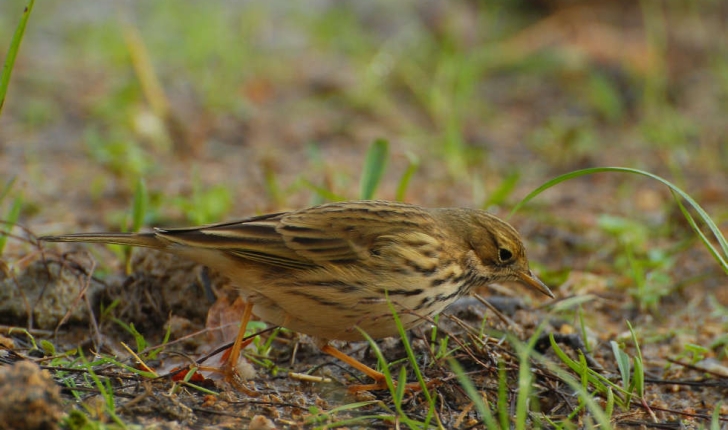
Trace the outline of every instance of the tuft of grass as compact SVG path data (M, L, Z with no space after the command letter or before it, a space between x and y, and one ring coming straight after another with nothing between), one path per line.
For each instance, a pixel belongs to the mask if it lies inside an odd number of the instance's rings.
M369 343L372 350L377 358L381 371L385 376L387 387L392 397L392 402L395 406L396 414L396 420L412 428L430 428L431 422L435 418L437 428L444 428L436 411L436 398L429 390L407 335L394 304L388 297L388 304L407 355L407 361L412 368L416 377L425 400L424 405L428 408L423 421L412 420L402 408L406 392L407 380L407 370L403 365L395 382L388 364L377 344L367 333L357 327L361 334Z
M177 197L172 200L172 204L182 211L182 212L189 221L197 225L202 225L219 221L223 216L229 212L232 206L233 197L229 189L223 185L214 185L209 187L203 186L199 175L196 170L193 174L192 188L192 194L189 198Z
M612 123L618 123L625 115L625 108L624 103L620 94L620 90L606 75L599 73L595 73L589 76L585 84L585 97L588 102L600 117Z
M612 349L621 379L621 385L611 381L597 372L589 368L583 355L579 352L579 361L572 360L558 345L552 335L550 338L551 346L559 359L569 368L580 377L580 385L583 392L588 394L589 398L598 396L607 399L607 407L602 411L607 416L611 416L615 404L623 411L628 411L632 402L636 397L644 406L644 393L645 388L643 359L635 331L629 322L627 323L636 352L636 356L630 357L617 342L611 342ZM549 364L549 369L554 370L554 366ZM588 404L582 405L591 408ZM563 379L562 375L558 376Z
M116 413L115 398L113 390L110 384L110 380L106 379L102 380L95 372L94 368L95 364L88 361L81 351L79 350L80 359L87 373L85 374L89 377L104 400L104 407L103 411L97 411L104 413L122 428L127 428L125 424ZM90 406L83 404L89 414L93 415L96 411L92 410Z
M425 421L421 422L411 418L403 409L402 404L405 395L406 381L406 370L403 366L396 382L395 381L388 364L381 350L376 343L377 342L361 329L359 330L362 335L369 344L379 363L381 372L385 375L385 379L389 393L392 397L392 402L395 407L396 416L392 418L397 421L411 428L427 428L432 417L434 406L433 402L428 403L428 413ZM427 392L425 385L424 392ZM401 327L401 321L398 326ZM402 339L405 343L408 341Z
M85 130L84 141L88 154L93 161L106 168L117 177L127 181L127 185L131 186L136 179L143 176L151 170L153 166L152 158L125 130L115 129L101 131L98 127L90 126Z
M617 342L610 342L612 349L622 381L622 393L624 393L624 398L619 404L624 409L628 409L634 394L641 399L644 397L644 369L643 360L635 332L631 324L627 322L633 343L638 354L631 359L635 369L631 371L630 357L625 353Z
M593 154L598 146L598 139L595 133L595 129L592 118L559 113L553 115L542 125L534 130L529 136L526 142L533 151L553 165L557 165L575 161L588 154Z
M581 409L589 412L588 418L595 420L599 429L612 429L613 427L610 422L615 397L611 391L615 390L622 391L618 386L596 372L588 368L582 354L580 361L576 362L568 357L560 348L551 335L550 337L551 347L560 359L581 378L577 379L567 371L556 364L537 354L531 354L534 360L545 366L574 391L579 399ZM595 400L595 394L604 396L607 400L606 408L602 408ZM568 421L561 424L561 426L574 426ZM595 391L590 391L588 387L593 387ZM516 341L516 345L520 344Z
M670 273L675 261L675 254L681 250L682 246L675 247L668 251L651 248L648 242L650 231L648 227L637 221L615 216L603 215L598 218L598 225L616 238L621 248L622 253L615 258L614 265L618 272L629 274L636 288L630 291L630 295L638 302L641 309L656 311L662 297L668 295L681 285L674 282Z
M483 426L489 429L523 429L544 427L544 422L554 428L592 428L613 429L610 421L614 408L615 402L619 401L620 407L624 407L625 390L588 367L586 359L581 353L578 360L574 360L565 355L551 335L551 345L558 357L574 374L534 351L534 347L540 334L539 329L527 342L523 342L513 336L508 336L508 341L517 353L519 365L515 404L515 410L510 402L508 391L510 385L504 364L499 362L497 399L494 405L488 402L486 394L479 391L456 360L450 359L449 364L460 384L474 405ZM533 369L535 363L545 367L572 389L578 402L569 414L558 419L539 413L537 400L534 396L535 375ZM598 404L595 397L606 398L604 408ZM597 423L584 426L584 422L595 422ZM614 392L620 393L615 397Z
M276 377L280 369L277 363L269 357L273 343L281 331L287 331L287 329L280 327L276 327L268 337L256 336L253 338L252 342L255 347L255 353L250 353L245 349L243 353L247 359L259 366L267 370L271 376ZM252 336L268 327L267 324L261 321L250 321L246 330L246 336Z
M382 401L362 401L343 405L332 409L328 411L323 411L317 407L313 406L308 409L311 415L304 420L305 425L321 425L314 428L336 428L354 425L364 425L373 421L391 421L392 416L370 415L358 416L357 418L336 420L336 415L359 409L369 408L370 406L377 405L382 406Z

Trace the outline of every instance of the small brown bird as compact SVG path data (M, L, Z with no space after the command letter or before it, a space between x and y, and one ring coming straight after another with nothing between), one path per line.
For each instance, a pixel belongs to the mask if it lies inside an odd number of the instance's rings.
M499 281L520 281L551 297L552 293L530 270L523 243L515 229L495 216L481 210L458 208L430 209L403 203L384 201L349 201L326 204L296 211L256 216L237 221L192 228L158 229L150 233L88 233L41 237L43 241L64 242L97 242L147 247L176 254L206 265L230 278L247 304L239 334L228 362L236 365L242 340L251 312L267 322L316 337L322 350L346 362L377 380L377 384L363 387L367 389L384 388L383 375L328 345L328 340L362 340L358 327L375 339L398 334L387 300L394 304L406 329L415 327L476 287Z

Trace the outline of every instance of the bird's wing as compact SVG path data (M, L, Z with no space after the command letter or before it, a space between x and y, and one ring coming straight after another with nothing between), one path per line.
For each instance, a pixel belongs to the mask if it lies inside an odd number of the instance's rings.
M275 266L299 269L309 268L317 265L311 260L304 258L288 247L283 239L276 229L281 219L286 213L282 212L243 219L236 221L191 228L161 229L156 229L157 236L173 244L189 247L216 249L241 258Z
M340 264L366 260L372 256L373 250L383 247L401 237L411 237L414 231L426 231L434 222L430 213L419 207L392 202L374 201L332 203L292 212L285 212L249 218L237 221L194 228L156 230L159 236L171 242L186 246L218 249L239 257L275 266L301 269L330 264Z
M432 216L425 210L419 207L392 202L376 201L362 201L360 202L332 203L289 213L282 216L276 230L281 236L287 247L303 257L318 264L359 262L368 260L377 250L401 236L433 225Z

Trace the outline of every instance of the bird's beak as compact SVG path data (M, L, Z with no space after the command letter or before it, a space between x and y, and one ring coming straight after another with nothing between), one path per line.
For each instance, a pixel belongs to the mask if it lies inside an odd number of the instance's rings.
M554 294L552 293L550 289L529 270L517 273L517 275L520 279L523 282L529 286L550 297L555 298Z

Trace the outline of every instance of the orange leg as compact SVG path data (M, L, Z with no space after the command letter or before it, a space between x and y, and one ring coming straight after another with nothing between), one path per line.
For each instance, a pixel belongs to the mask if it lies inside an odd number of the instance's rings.
M250 302L246 302L238 333L226 362L224 365L224 372L227 378L231 378L235 375L236 369L242 348L251 342L244 343L244 339L248 324L252 315L253 304Z
M340 360L376 381L372 384L348 385L347 390L351 393L357 393L363 391L387 390L387 377L381 372L375 370L353 357L347 355L330 345L327 344L321 347L321 351L331 356ZM419 383L415 382L407 385L407 390L414 391L418 391L422 388ZM396 387L397 385L396 381L392 381Z
M320 348L322 352L332 356L358 370L375 380L382 381L385 379L385 375L382 373L373 369L350 356L342 352L330 345L327 344Z
M350 393L365 391L370 391L387 389L386 376L382 373L373 369L330 345L326 344L320 348L322 352L332 356L358 370L375 380L375 384L351 385L347 388Z
M349 393L353 393L365 391L372 391L388 389L386 377L383 373L377 371L335 348L328 344L320 348L322 352L332 356L358 370L375 380L375 384L369 384L349 385L347 389ZM422 389L419 383L413 383L405 385L408 391L418 391ZM396 382L393 382L396 387Z

